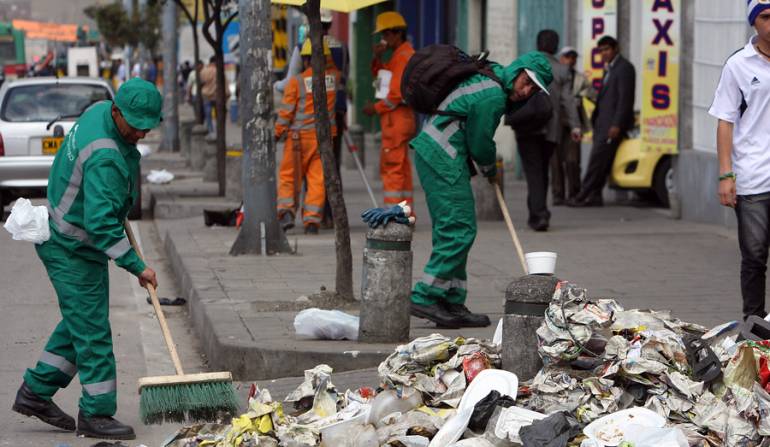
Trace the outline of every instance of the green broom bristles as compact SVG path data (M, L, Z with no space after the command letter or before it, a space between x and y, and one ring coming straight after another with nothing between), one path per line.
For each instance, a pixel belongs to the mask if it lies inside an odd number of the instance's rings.
M160 424L165 422L214 421L222 412L234 415L238 410L238 399L230 382L203 382L195 383L170 385L148 386L142 388L140 396L140 416L144 424Z

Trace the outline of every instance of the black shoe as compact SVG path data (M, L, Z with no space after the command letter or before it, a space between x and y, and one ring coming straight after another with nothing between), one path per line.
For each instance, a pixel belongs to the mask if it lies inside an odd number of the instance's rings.
M290 212L286 212L281 215L279 219L279 223L284 231L294 228L295 224L295 216Z
M566 202L567 206L572 207L603 207L603 199L599 196L593 196L595 197L582 198L576 197L578 198L571 199Z
M110 416L99 416L87 417L83 415L81 410L78 415L78 420L77 435L82 436L102 439L121 440L132 440L136 438L133 428L118 421Z
M534 231L539 232L543 232L547 231L549 227L549 223L548 219L544 218L540 218L534 221L530 221L528 224Z
M12 407L12 410L23 415L37 418L43 422L61 429L69 431L74 431L76 427L74 418L63 412L57 405L38 396L23 382L17 393L15 401Z
M463 326L461 319L452 314L439 304L425 305L411 303L410 308L411 315L429 320L444 328L451 329L457 329Z
M460 319L462 327L487 327L491 325L491 322L488 316L483 314L473 314L464 304L458 304L444 303L443 306L450 314Z
M305 234L316 235L320 234L319 233L319 226L315 224L308 224L304 229Z
M563 206L565 203L565 199L562 197L554 197L552 200L552 205L555 206Z

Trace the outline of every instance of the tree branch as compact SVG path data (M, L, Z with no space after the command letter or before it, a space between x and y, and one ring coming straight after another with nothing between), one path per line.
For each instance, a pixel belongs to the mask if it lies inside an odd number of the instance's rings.
M182 0L173 0L176 4L183 12L187 19L193 27L194 26L195 26L194 20L191 13L189 11L185 4L184 4Z
M236 11L229 17L228 17L224 23L223 28L224 29L226 30L229 25L232 21L232 20L238 16L238 11Z

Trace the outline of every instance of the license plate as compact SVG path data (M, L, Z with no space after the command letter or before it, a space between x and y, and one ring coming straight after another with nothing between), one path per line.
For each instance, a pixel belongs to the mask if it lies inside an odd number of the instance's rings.
M62 143L64 137L47 137L42 139L42 153L45 155L55 155Z

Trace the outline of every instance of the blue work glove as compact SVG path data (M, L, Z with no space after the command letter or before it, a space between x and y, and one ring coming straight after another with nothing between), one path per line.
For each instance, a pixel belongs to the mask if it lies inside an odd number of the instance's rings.
M380 208L375 208L365 211L362 215L364 222L368 223L370 228L377 228L378 226L385 225L391 221L395 221L401 223L408 224L408 217L406 216L402 207L397 205L386 209Z

